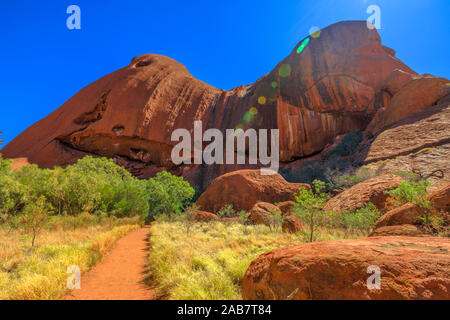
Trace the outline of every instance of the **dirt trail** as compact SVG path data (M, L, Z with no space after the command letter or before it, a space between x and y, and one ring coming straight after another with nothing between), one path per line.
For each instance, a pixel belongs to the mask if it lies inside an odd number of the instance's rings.
M72 290L66 298L68 300L151 300L154 296L154 292L143 284L142 281L145 275L145 265L147 260L148 250L148 243L147 239L149 228L145 227L134 231L122 238L118 240L116 247L100 262L90 271L81 277L81 290Z

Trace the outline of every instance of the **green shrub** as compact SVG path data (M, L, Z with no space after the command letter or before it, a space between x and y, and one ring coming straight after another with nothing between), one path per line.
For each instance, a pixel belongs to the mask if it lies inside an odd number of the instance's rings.
M174 215L178 215L182 213L182 209L191 201L195 194L195 190L190 185L190 184L181 177L175 176L165 171L158 173L155 177L148 180L147 185L147 189L149 196L149 207L150 207L148 216L146 218L148 222L162 215L166 215L170 216Z
M335 226L346 230L353 231L358 231L368 233L372 230L376 222L381 215L380 213L374 204L369 202L368 204L363 207L353 211L333 214L333 218L331 223Z
M420 181L402 181L398 186L398 187L392 190L385 191L385 193L395 198L399 205L402 205L406 203L410 202L414 203L418 205L422 208L429 208L431 204L429 200L426 200L427 193L427 189L430 184L427 180L422 180Z

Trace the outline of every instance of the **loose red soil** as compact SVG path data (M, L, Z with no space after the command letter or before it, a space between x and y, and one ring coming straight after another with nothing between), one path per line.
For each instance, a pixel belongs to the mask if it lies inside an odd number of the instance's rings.
M118 240L116 247L99 263L90 271L81 277L81 289L72 291L66 298L68 300L150 300L154 298L154 292L143 283L148 251L148 243L147 239L149 230L148 226L134 231L122 238Z

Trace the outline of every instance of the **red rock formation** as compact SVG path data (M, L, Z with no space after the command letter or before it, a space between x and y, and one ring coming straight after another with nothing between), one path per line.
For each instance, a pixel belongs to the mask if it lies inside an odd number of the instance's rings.
M423 234L416 226L409 224L402 224L404 225L387 226L381 227L374 230L369 236L370 237L385 236L419 236Z
M450 157L450 125L450 101L446 101L442 98L436 105L429 107L423 111L413 113L390 128L383 131L369 143L365 141L365 146L361 145L363 150L360 155L360 161L367 164L368 168L372 170L377 170L380 174L398 171L410 172L415 171L421 172L425 177L438 170L439 175L433 175L428 178L436 187L444 186L450 182L450 164L448 160Z
M210 212L202 211L198 210L192 217L193 222L194 221L201 222L208 222L218 220L218 217L214 214Z
M255 224L262 224L268 226L270 226L270 217L275 214L281 214L280 210L274 205L270 203L262 202L257 202L253 207L250 212L249 218L252 223Z
M277 249L264 254L252 262L243 279L242 292L243 299L258 299L302 300L368 299L448 299L450 292L450 239L435 237L408 237L402 236L384 237L318 242ZM380 289L368 289L366 280L373 274L366 272L371 265L379 266L381 273Z
M408 203L404 205L394 209L388 212L379 218L375 225L375 229L386 226L402 225L407 224L412 224L414 225L421 224L421 219L425 214L425 210L414 203ZM450 225L450 184L449 184L431 193L427 198L431 203L429 214L436 215L441 217L445 225Z
M14 170L16 170L22 168L23 166L30 165L27 158L14 158L16 159L12 159L13 161L11 165L11 169Z
M424 110L433 105L443 97L450 94L450 87L448 84L450 83L447 79L430 76L424 76L410 81L395 94L387 107L381 109L377 112L366 130L366 134L373 136L379 134L382 130L387 128L416 112Z
M391 188L396 188L403 178L392 174L388 174L369 179L356 185L332 198L326 203L324 210L336 212L349 211L357 209L364 206L371 201L380 211L385 211L387 208L389 195L383 193Z
M286 233L292 233L294 234L302 230L303 230L300 220L297 216L293 215L291 215L284 218L282 224L282 231Z
M148 177L163 169L186 177L202 190L216 177L230 171L249 167L241 165L196 166L192 165L174 166L169 156L176 142L171 141L171 133L178 128L191 129L195 120L202 120L204 124L203 130L213 127L223 131L241 125L245 128L278 128L280 132L280 158L285 162L318 153L337 136L351 131L364 129L377 109L388 104L391 96L386 94L386 81L395 69L415 76L415 73L394 56L395 52L383 46L376 30L368 30L365 21L349 21L335 24L323 29L318 38L310 38L310 42L300 55L294 50L268 74L249 86L242 86L229 91L220 90L194 78L185 67L170 58L150 54L134 58L129 65L98 80L84 88L59 108L44 119L34 124L3 148L2 153L8 158L27 157L31 163L36 163L43 167L71 164L86 154L100 155L114 158L136 176ZM249 110L255 107L253 113L249 115Z
M293 194L300 188L305 188L310 189L310 185L297 183L288 183L280 174L270 175L262 175L260 170L238 170L221 176L215 179L204 193L200 197L197 201L197 205L203 210L216 212L228 205L233 205L234 210L249 210L259 201L274 203L283 201L294 200Z

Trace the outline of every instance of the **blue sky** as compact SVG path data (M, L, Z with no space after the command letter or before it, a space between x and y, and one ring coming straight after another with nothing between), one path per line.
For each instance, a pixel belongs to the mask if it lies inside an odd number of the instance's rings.
M172 1L134 0L119 1L71 0L33 1L15 0L0 2L0 37L1 41L0 60L1 75L0 80L0 130L6 143L32 124L56 109L83 87L101 77L128 64L132 58L140 54L153 53L166 55L184 64L195 77L219 88L230 89L238 85L252 83L268 72L294 48L298 41L305 37L313 25L322 28L341 20L366 20L370 14L365 13L368 6L374 4L381 8L381 35L383 43L397 51L397 56L415 71L450 78L449 56L450 48L449 30L450 0L317 0L305 1L283 0ZM71 3L81 7L81 30L68 30L66 26L67 8Z

